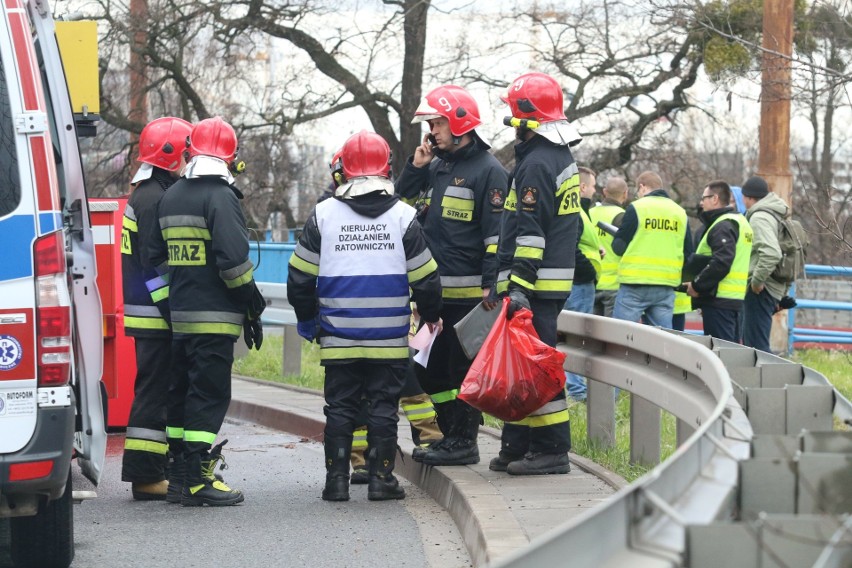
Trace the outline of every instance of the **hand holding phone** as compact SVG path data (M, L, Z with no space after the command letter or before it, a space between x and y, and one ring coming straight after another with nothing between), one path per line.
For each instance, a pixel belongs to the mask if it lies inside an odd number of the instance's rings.
M427 166L431 162L433 155L432 148L435 144L435 138L430 134L426 134L423 139L422 143L415 150L413 158L413 165L418 168Z

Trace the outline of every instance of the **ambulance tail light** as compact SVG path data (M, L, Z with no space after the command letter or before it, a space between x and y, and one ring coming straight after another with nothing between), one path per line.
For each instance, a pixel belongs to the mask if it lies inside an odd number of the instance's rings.
M37 239L34 246L34 260L36 277L37 309L38 380L39 386L58 386L68 384L70 379L71 345L70 297L67 289L64 238L62 232L55 232Z

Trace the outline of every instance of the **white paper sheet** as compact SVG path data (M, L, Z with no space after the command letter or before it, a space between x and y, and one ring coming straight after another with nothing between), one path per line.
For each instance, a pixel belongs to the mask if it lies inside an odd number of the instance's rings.
M424 325L418 332L409 342L410 347L418 351L413 358L414 361L424 367L427 366L431 348L439 332L437 327L434 332L429 332L429 325Z

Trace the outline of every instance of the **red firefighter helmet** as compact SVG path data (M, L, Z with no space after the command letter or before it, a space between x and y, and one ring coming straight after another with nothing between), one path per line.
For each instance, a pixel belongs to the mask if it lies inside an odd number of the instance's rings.
M192 130L192 124L182 119L173 117L162 117L149 122L143 129L139 138L139 152L138 161L170 171L175 171L180 167L182 154L185 147L186 139Z
M512 117L520 119L532 119L542 123L565 120L562 89L556 80L547 74L536 72L532 72L520 76L511 83L506 96L501 99L510 106Z
M442 116L448 120L451 132L455 136L461 136L473 130L481 124L480 114L477 103L467 90L455 85L444 85L434 89L423 98L412 120L411 124L431 120Z
M202 155L218 158L230 164L235 159L238 147L236 134L233 128L220 117L215 117L205 119L196 124L189 137L189 152L191 157Z
M388 144L379 134L363 130L347 139L340 151L340 157L339 161L346 180L351 180L356 177L373 176L389 177L390 172L391 154Z

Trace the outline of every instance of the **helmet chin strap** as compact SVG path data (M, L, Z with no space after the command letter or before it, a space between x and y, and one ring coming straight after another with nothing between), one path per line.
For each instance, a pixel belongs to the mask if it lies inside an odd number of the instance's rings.
M452 135L452 137L453 145L457 146L460 145L462 138L462 136L460 136Z

